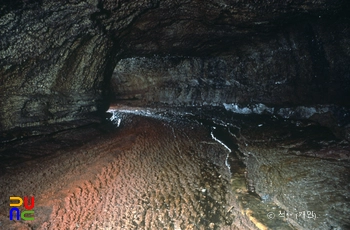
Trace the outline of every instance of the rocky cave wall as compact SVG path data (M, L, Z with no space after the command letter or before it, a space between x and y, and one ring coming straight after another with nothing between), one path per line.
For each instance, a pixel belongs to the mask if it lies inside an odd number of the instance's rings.
M15 127L32 126L77 119L87 114L98 110L102 96L102 85L109 60L106 58L110 53L111 42L94 24L90 18L92 14L98 11L97 5L90 2L65 3L58 1L35 3L24 1L23 4L13 9L2 6L0 26L1 30L0 69L0 98L1 103L0 118L0 130L7 130Z
M119 61L113 73L112 80L112 90L116 102L129 100L133 105L144 106L198 106L207 105L224 107L233 112L246 114L253 113L275 114L285 118L304 119L310 119L330 128L338 138L349 140L350 120L349 106L350 100L350 68L348 64L350 60L350 39L349 21L337 18L330 20L319 17L315 20L297 23L285 28L281 28L278 32L270 34L270 38L249 37L247 41L234 48L226 44L229 51L214 55L201 56L159 55L126 58Z
M119 98L126 98L136 93L130 93L130 84L134 90L143 93L144 100L175 101L188 102L206 100L213 102L244 102L253 101L279 105L284 103L297 104L334 103L348 106L349 72L349 22L347 14L350 5L344 0L330 1L326 0L258 1L248 0L226 1L159 1L155 0L133 1L94 0L86 1L31 1L17 0L1 4L0 23L0 104L0 130L4 131L17 127L34 126L81 119L94 114L102 113L107 109L110 97L109 86L113 70L118 60L122 60L116 70L124 63L142 69L132 69L134 75L138 75L145 71L154 78L163 79L157 83L161 89L155 94L145 93L146 80L136 83L137 78L133 78L134 83L124 84L121 78L114 81ZM175 71L175 78L189 75L174 85L175 79L170 79L166 65ZM142 59L131 60L127 57L148 57L146 67ZM170 55L170 58L153 58L152 55ZM198 93L198 87L207 87L205 92ZM187 93L185 88L190 87Z
M305 23L279 33L268 41L263 42L258 39L247 44L237 47L227 55L198 57L188 56L162 56L127 58L119 61L114 71L112 79L113 90L117 100L124 99L140 99L144 105L159 102L178 105L198 105L209 104L222 106L223 103L235 103L243 105L261 103L271 106L298 106L303 105L310 106L318 104L335 104L348 106L350 102L350 66L346 63L350 63L350 31L347 24L343 25L338 22L334 22L321 25Z
M322 111L324 116L314 115L310 118L330 128L338 138L350 140L349 110L350 66L350 38L349 3L345 0L309 0L265 1L247 0L193 1L147 0L137 1L91 0L52 1L16 0L0 3L0 132L0 143L12 140L1 154L20 159L49 154L72 143L79 145L100 134L92 127L87 127L90 131L71 129L71 136L59 135L37 142L18 140L5 137L13 128L32 127L69 121L76 121L97 115L101 117L109 106L110 100L134 102L142 106L159 105L219 105L238 112L285 111L287 117L296 112ZM293 223L306 229L316 228L329 229L348 228L349 204L348 141L337 139L325 128L308 121L287 121L270 115L266 121L256 116L235 118L231 113L220 128L226 128L245 165L246 179L242 174L242 183L246 182L249 189L261 198L259 205L272 200L288 212L299 210L314 210L326 218L315 221ZM143 127L154 126L143 122L135 126L143 135L138 134L132 126L128 131L133 137L115 132L123 138L113 139L96 146L101 137L84 147L92 151L113 153L113 160L120 150L118 144L135 137L150 138L151 144L141 141L142 147L153 146L160 147L164 157L162 145L152 144L165 136L162 123L157 123L163 130L154 129L149 136ZM227 112L222 108L190 107L209 121ZM86 162L75 154L62 154L60 149L59 156L74 156L77 161L69 159L75 172L80 172L75 165L86 166ZM179 151L174 130L170 125L167 133L174 139L164 139L166 148L176 143L176 157ZM57 175L63 176L61 158L52 158ZM36 172L44 170L40 161L40 167L34 167L31 163L25 164L35 170L35 175L46 179L50 178ZM151 157L156 151L145 152L135 145L131 145L140 153ZM175 112L194 116L185 112L188 108L176 108ZM40 187L30 181L27 189ZM23 187L3 186L26 191ZM155 139L154 130L162 136ZM198 141L200 145L205 145L213 143ZM183 139L192 143L197 142L188 139L188 135ZM230 133L230 127L240 131ZM7 183L17 181L4 178ZM93 153L90 158L97 162ZM87 176L84 168L81 175ZM239 212L236 204L233 210Z

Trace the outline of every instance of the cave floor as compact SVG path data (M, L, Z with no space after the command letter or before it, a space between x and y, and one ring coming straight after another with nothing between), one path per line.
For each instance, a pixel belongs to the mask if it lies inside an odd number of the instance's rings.
M120 108L119 112L114 111L110 122L88 125L51 134L24 139L2 146L0 154L2 167L0 179L0 229L195 229L307 229L307 226L315 226L308 229L321 229L332 220L332 224L348 224L346 217L349 204L348 195L348 153L343 143L338 142L327 136L322 140L317 140L320 130L307 131L303 132L327 146L341 151L341 159L336 153L315 157L310 149L314 143L308 143L308 150L303 150L306 140L305 136L286 135L283 128L284 137L273 128L266 138L267 132L261 132L256 127L263 128L268 126L268 121L256 119L248 125L243 120L239 130L240 136L236 132L238 127L226 127L223 121L206 124L204 117L194 120L191 113L183 117L166 116L165 112L157 113L147 110L140 113L137 109ZM288 198L296 195L292 192L281 187L297 188L312 179L298 174L291 177L275 172L271 162L283 165L287 168L308 161L310 166L301 173L320 171L324 167L334 171L333 180L328 186L336 186L334 195L337 200L328 200L323 196L319 201L317 195L325 195L321 192L312 196L313 203L306 207L302 207L303 202L308 202L307 197L297 198L290 204ZM327 206L329 202L337 205L342 204L343 215L303 219L292 216L278 217L281 212L289 211L295 205L306 209L312 207L324 208L315 204L321 200ZM35 196L34 221L9 221L9 196ZM283 149L291 149L301 154L298 158L291 158L297 154L290 154L282 159L273 155L278 153L276 145L283 145ZM318 176L320 180L312 186L316 189L322 190L322 176ZM244 152L257 152L252 159ZM289 192L283 201L279 196L284 192ZM232 135L231 140L220 137L226 134ZM320 146L315 146L316 151L322 152ZM260 180L254 179L262 176L266 176ZM329 197L332 190L326 190ZM272 140L271 132L276 138ZM242 146L236 141L244 143ZM268 156L275 156L272 160ZM249 141L244 139L251 137Z

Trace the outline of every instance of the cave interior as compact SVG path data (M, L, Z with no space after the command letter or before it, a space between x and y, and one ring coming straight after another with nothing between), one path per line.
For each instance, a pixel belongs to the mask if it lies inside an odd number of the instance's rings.
M290 0L286 1L226 0L214 1L182 0L143 0L139 1L109 0L68 0L64 1L4 0L0 7L0 229L264 229L350 229L350 34L350 3L345 0ZM35 196L34 219L29 221L22 217L12 221L8 197Z

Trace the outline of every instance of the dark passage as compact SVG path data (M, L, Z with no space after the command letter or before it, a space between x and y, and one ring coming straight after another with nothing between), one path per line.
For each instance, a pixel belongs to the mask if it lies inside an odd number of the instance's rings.
M0 2L0 229L270 229L348 229L350 210L350 64L350 4L348 0L299 0L277 1L238 0L234 1L162 0L89 0L53 1L14 0ZM34 220L10 220L9 196L35 196ZM25 206L19 206L20 213L25 214Z

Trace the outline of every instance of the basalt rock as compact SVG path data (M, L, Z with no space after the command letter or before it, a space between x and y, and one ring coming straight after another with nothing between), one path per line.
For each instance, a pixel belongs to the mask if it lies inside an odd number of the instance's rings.
M186 56L162 56L127 58L119 61L114 71L112 79L113 90L117 99L139 99L148 104L155 102L159 102L178 105L200 105L204 104L219 105L226 103L235 103L243 105L259 103L277 107L324 104L350 105L350 81L349 76L350 68L346 63L350 61L350 54L346 51L350 45L350 31L346 25L340 26L335 23L330 23L324 26L302 24L289 30L279 33L268 41L263 42L258 39L251 43L236 47L229 55L200 57ZM335 41L332 35L341 33L345 36Z
M348 4L345 0L329 1L325 0L317 1L313 0L267 1L263 3L251 0L223 1L158 1L154 0L134 1L95 0L85 1L30 1L19 0L1 3L0 24L1 37L0 50L0 130L5 131L16 127L33 126L75 120L106 111L109 101L109 81L117 61L122 58L140 56L149 56L154 54L180 56L213 56L209 59L185 58L184 64L192 60L199 65L209 65L208 71L217 76L220 81L208 85L207 96L219 91L213 99L220 101L223 94L233 100L240 98L283 103L294 102L307 98L306 103L335 101L339 99L341 104L349 101L347 96L342 94L349 89L347 64L349 59L348 40L349 34L347 14ZM244 85L241 93L235 91L233 95L226 95L226 83L224 79L231 74L237 74L229 82L233 88L233 81ZM170 87L170 91L175 93L178 88L175 84L176 89ZM119 89L127 86L120 82ZM277 75L282 72L288 72L288 75ZM188 91L196 91L197 85ZM165 63L155 63L155 67ZM265 86L264 91L260 91L261 86ZM288 96L296 91L296 96ZM229 71L234 67L237 71ZM141 95L147 99L148 95Z
M112 89L116 101L125 100L133 100L134 105L146 105L163 104L179 106L198 106L207 105L222 106L231 111L244 114L255 113L274 114L285 118L302 119L310 119L332 129L338 137L347 139L348 133L346 126L350 121L349 109L350 95L350 67L346 63L350 61L350 54L347 50L350 45L348 24L341 25L338 21L328 22L324 20L320 20L319 24L307 22L280 31L268 40L257 39L231 49L229 54L217 56L155 56L126 58L119 61L113 73L112 80Z
M270 228L289 229L289 224L299 229L349 229L349 142L343 139L350 140L350 66L350 5L348 0L288 0L284 1L228 0L212 1L164 0L121 1L113 0L15 0L0 2L0 162L1 202L0 226L10 229L91 228L167 228L256 229ZM8 220L8 195L26 196L30 194L39 195L35 223ZM141 107L155 105L163 109L155 113L143 110L142 115L158 117L156 119L133 116L118 117L111 123L91 124L104 117L111 100L129 102ZM300 219L295 216L304 211L315 212L318 219ZM281 210L294 214L289 218L269 218L270 208L275 216ZM139 107L126 112L139 113ZM78 129L61 130L83 125ZM238 155L233 161L233 153Z
M109 38L103 34L95 22L91 20L91 15L99 11L96 2L82 2L66 3L55 1L37 3L24 3L19 5L3 6L0 24L1 31L0 66L0 92L1 103L0 118L0 130L7 130L15 127L34 126L80 119L94 112L105 110L108 106L103 95L104 87L104 77L111 61L108 59L113 45Z

